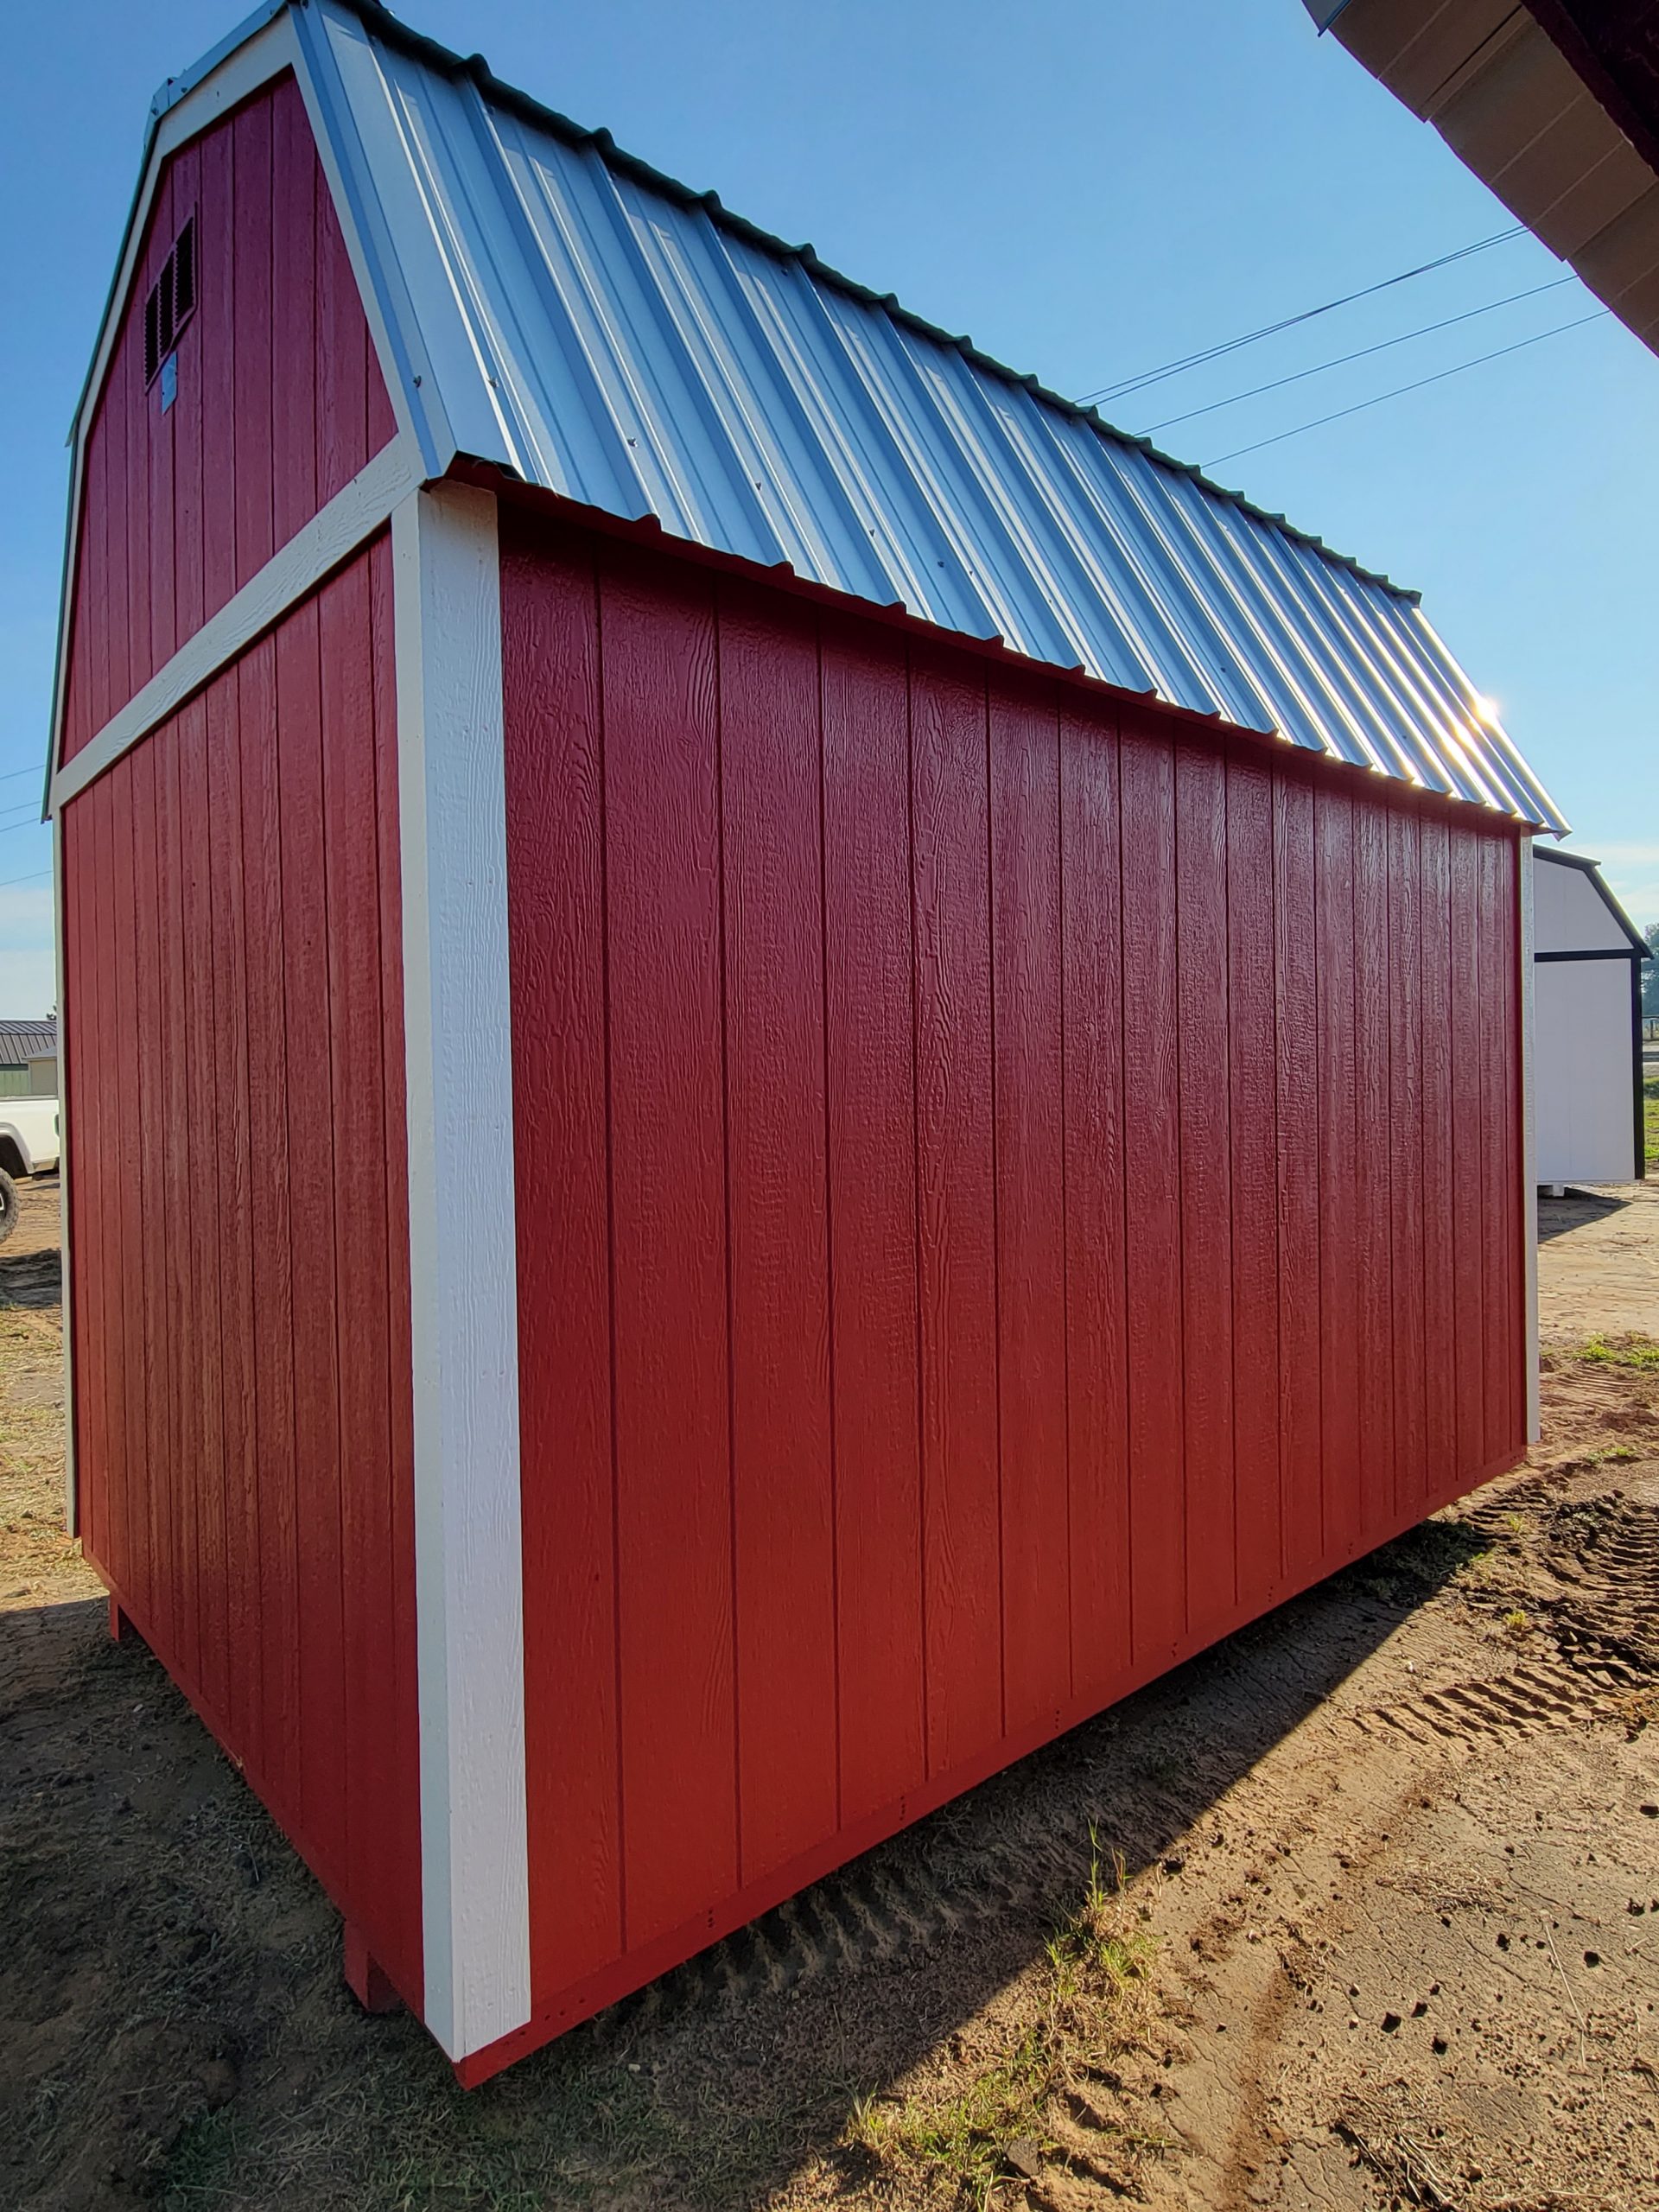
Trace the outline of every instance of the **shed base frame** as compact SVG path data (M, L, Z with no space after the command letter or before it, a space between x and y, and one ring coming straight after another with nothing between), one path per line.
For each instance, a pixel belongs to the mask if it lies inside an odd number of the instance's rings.
M1183 1640L1171 1657L1126 1672L1106 1696L1089 1693L1058 1708L1053 1726L1041 1724L1009 1734L987 1753L946 1771L736 1893L707 1912L634 1950L599 1974L569 1986L519 2029L452 2063L460 2086L470 2089L701 1952L893 1835L1248 1625L1409 1530L1436 1512L1524 1463L1522 1449L1432 1493L1426 1505L1387 1525L1380 1535L1346 1548L1310 1577L1287 1580L1267 1605L1242 1605L1211 1628Z
M342 1972L346 1986L363 2011L372 2015L385 2015L404 2009L402 2000L391 1979L371 1952L366 1936L355 1923L347 1918L342 1929Z

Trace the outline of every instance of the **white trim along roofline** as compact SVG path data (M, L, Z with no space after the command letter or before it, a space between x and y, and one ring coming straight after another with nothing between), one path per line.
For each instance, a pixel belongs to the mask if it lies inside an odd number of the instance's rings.
M531 2007L518 1361L518 1335L500 601L496 499L485 492L445 484L409 494L392 516L402 874L413 1378L416 1560L425 2022L452 2060L462 2059L528 2022Z

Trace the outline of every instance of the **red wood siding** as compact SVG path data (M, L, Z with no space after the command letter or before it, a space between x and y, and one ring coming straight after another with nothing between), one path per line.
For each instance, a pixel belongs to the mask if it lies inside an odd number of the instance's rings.
M1507 825L1262 744L1208 733L656 556L503 510L502 573L518 1201L534 2040L669 1964L896 1826L1377 1542L1522 1452L1521 1217L1513 1014L1517 838Z
M72 755L393 435L394 417L297 85L285 75L172 156L161 175L112 355L86 442L65 699L63 758ZM181 228L193 213L196 222L198 307L179 338L177 400L163 412L159 383L143 385L143 303Z
M400 1986L417 2000L421 1986L404 1063L389 539L383 537L65 809L66 1021L77 1440L82 1532L89 1557Z

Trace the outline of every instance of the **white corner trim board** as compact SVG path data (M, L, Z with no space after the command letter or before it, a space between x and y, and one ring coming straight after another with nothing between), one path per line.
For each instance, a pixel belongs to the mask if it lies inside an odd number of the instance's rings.
M1522 1114L1522 1188L1526 1315L1526 1405L1528 1444L1538 1443L1541 1433L1539 1352L1538 1241L1536 1155L1535 902L1531 841L1523 839L1518 845L1520 1047Z
M426 2024L452 2059L463 2058L524 2024L531 2015L518 1378L518 1320L500 614L496 501L485 492L442 484L409 495L392 515L401 833L414 1407L416 1567Z
M402 436L396 436L226 602L54 777L48 798L53 814L81 791L319 584L322 579L385 524L419 479L410 445Z
M65 982L67 973L62 818L54 817L52 826L54 949L59 1025L59 1066L58 1086L60 1287L60 1320L64 1376L65 1526L71 1537L79 1534L73 1365L72 1242L70 1233L70 1178L67 1072L69 1039Z

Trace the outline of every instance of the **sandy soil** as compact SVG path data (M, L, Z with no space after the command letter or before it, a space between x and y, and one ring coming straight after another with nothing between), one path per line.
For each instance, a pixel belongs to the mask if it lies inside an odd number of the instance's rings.
M62 1446L55 1345L55 1191L43 1188L0 1264L0 2206L64 2212L105 2207L389 2208L1038 2206L1462 2208L1467 2212L1637 2212L1659 2198L1659 1193L1628 1190L1543 1209L1544 1434L1533 1464L1273 1615L468 2098L408 2018L365 2019L340 1984L334 1914L147 1654L108 1642L98 1586L56 1529Z

